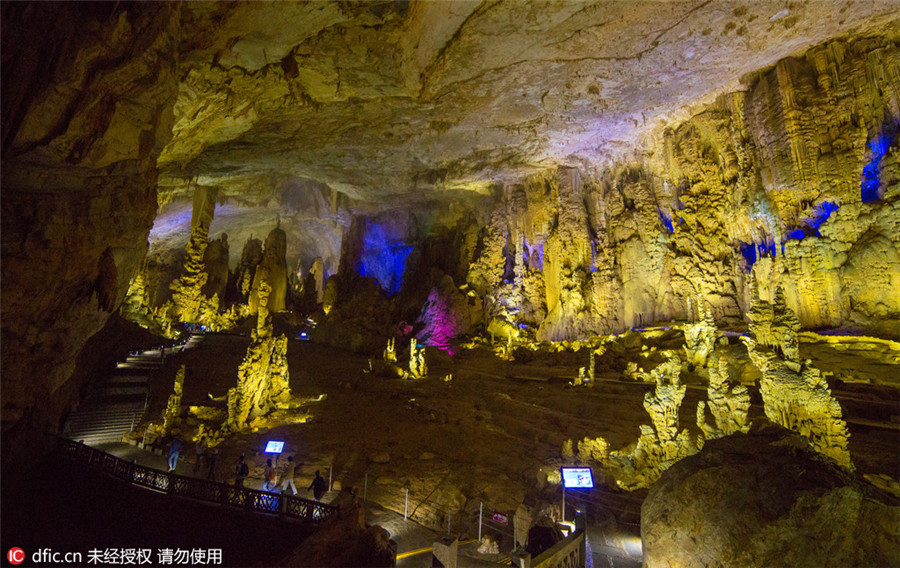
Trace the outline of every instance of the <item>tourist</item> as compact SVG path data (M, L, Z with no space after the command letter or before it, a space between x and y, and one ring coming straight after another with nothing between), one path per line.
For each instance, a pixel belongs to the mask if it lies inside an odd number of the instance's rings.
M262 489L265 491L270 491L276 487L275 480L276 474L275 469L272 463L272 458L267 459L266 466L264 470L264 481Z
M175 470L181 449L182 449L183 444L179 436L177 434L172 441L170 445L170 450L168 464L169 468L168 471L171 472Z
M207 479L211 481L215 481L215 472L219 456L218 448L212 448L210 451L208 461L208 472Z
M296 465L294 462L293 455L287 458L287 463L282 474L282 484L281 491L284 492L290 484L290 486L294 495L298 494L294 482L295 469Z
M248 477L249 473L249 468L245 462L245 457L243 453L242 453L239 458L238 462L235 468L235 487L244 487L244 480Z
M315 477L311 484L307 489L308 492L311 488L313 490L314 498L319 501L326 491L327 484L324 479L320 476L320 472L317 470L315 473Z
M195 452L196 460L192 471L194 475L198 474L205 459L208 446L205 436L201 436L195 447Z

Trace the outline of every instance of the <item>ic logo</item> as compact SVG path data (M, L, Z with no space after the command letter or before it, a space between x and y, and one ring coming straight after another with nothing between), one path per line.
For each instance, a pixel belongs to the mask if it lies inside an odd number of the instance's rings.
M19 565L24 561L25 555L23 549L16 547L9 549L7 556L9 562L14 565Z

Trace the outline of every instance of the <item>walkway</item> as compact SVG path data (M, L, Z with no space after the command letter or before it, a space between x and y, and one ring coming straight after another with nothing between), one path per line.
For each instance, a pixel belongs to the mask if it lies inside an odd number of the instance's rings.
M119 441L143 419L149 397L151 377L165 365L166 358L172 357L198 345L205 337L200 334L193 334L188 340L178 345L131 353L124 361L117 363L115 371L90 386L87 393L70 415L64 427L63 434L69 438L93 446L102 443Z
M337 507L321 502L279 492L258 490L250 487L241 487L182 474L182 471L168 472L164 469L147 466L134 459L126 459L100 449L55 436L54 452L59 463L71 461L73 465L81 464L92 470L104 473L132 485L151 491L168 494L166 498L181 497L204 503L252 513L302 520L315 524L325 521L337 513Z

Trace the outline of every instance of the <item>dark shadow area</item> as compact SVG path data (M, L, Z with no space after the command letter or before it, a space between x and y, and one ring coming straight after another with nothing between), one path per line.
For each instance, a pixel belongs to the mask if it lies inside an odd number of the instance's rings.
M281 519L169 496L130 485L80 464L68 462L64 457L48 455L27 466L33 472L27 483L12 488L4 483L2 507L2 533L3 565L10 565L5 552L13 547L23 548L25 555L23 566L43 565L98 566L104 563L89 563L89 551L96 549L150 549L149 562L143 565L160 565L160 549L183 550L221 550L222 566L274 566L313 532L314 528L297 521ZM48 548L55 552L78 552L82 554L81 563L57 562L32 562L33 553ZM202 565L206 562L187 562L186 565Z

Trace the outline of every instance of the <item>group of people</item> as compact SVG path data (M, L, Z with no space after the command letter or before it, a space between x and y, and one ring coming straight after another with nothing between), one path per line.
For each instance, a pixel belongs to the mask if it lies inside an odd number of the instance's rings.
M293 456L289 456L281 474L281 491L284 492L290 487L294 495L298 493L294 481L296 465ZM269 458L264 469L264 480L262 488L265 491L275 491L278 486L278 477L273 461ZM314 478L306 491L312 490L315 499L320 501L327 489L327 483L316 469ZM245 455L242 453L235 468L235 486L244 487L244 481L249 475L249 467L245 460Z
M219 457L218 448L209 448L207 438L202 436L195 446L196 460L192 471L194 475L200 474L204 464L207 469L206 480L215 481L215 473ZM294 495L298 493L294 480L296 465L293 456L289 456L280 476L282 493L290 487ZM274 491L278 486L278 475L270 457L266 462L262 490L267 491ZM244 481L249 475L250 471L245 459L245 455L241 454L234 469L235 487L244 487ZM170 450L168 464L169 472L174 471L184 444L180 437L176 436L170 444ZM317 470L313 479L306 491L312 490L315 499L320 501L327 489L327 483Z
M215 481L215 472L217 467L219 455L217 448L209 448L207 438L202 436L195 446L195 452L196 460L192 469L193 475L200 475L204 466L206 467L206 480ZM175 470L183 445L181 438L176 435L171 441L169 449L168 471L171 472Z

